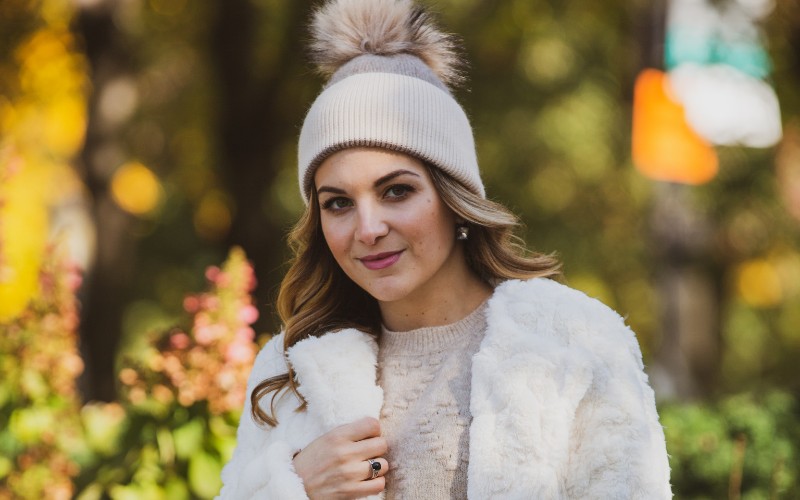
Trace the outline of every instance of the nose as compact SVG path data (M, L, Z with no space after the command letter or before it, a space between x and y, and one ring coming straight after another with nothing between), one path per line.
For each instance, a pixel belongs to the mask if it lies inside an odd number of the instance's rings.
M358 218L355 236L358 241L368 245L374 245L380 238L388 233L388 226L381 210L377 207L371 204L362 204L358 209Z

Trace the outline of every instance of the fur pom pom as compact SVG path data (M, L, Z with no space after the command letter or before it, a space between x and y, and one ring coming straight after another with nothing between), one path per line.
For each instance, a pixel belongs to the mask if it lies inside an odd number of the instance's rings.
M445 85L452 86L461 82L463 62L458 53L459 44L457 38L438 29L427 12L409 0L330 0L314 13L311 28L312 39L310 49L312 60L323 75L329 77L341 66L357 56L364 54L390 55L404 53L415 55L424 61L436 74Z

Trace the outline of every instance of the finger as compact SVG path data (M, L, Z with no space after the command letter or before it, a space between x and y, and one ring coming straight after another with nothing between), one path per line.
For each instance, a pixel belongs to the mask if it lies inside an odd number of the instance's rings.
M346 439L354 442L375 437L380 436L380 423L376 418L366 417L350 423L342 425L334 430Z
M362 440L352 444L352 457L363 460L385 455L389 449L385 438L381 437L375 437Z
M388 472L389 468L387 460L383 458L375 458L371 464L368 460L362 463L364 467L366 473L364 479L368 481L383 476ZM373 471L375 472L374 477L373 476Z
M377 477L372 480L362 481L355 483L351 490L353 494L354 498L360 498L377 494L385 490L385 477Z

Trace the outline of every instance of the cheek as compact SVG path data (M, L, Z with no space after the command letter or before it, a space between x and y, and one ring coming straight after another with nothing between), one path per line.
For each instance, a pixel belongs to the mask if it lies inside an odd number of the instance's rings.
M328 246L335 259L338 261L347 250L347 241L349 241L345 233L344 228L337 224L329 222L323 221L322 226L323 235Z
M430 203L422 215L414 221L409 223L409 228L414 232L414 239L420 248L430 252L445 251L450 248L454 240L454 222L434 204Z

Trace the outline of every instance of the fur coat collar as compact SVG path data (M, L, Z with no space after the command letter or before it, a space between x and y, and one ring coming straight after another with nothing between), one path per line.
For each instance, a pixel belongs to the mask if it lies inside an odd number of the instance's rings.
M473 360L470 408L472 416L469 441L468 494L469 499L670 498L669 473L664 437L656 412L653 392L647 382L636 337L617 314L596 300L546 278L527 281L508 280L497 287L487 307L487 332ZM299 390L308 403L306 412L294 412L298 401L289 393L277 399L276 413L279 423L275 428L261 428L251 421L249 403L245 406L238 433L238 443L233 458L223 470L222 498L246 498L307 499L301 482L291 468L292 454L332 428L365 416L379 417L384 392L376 383L377 343L372 336L351 328L298 342L287 354L296 372ZM281 336L272 339L259 353L248 386L248 395L260 380L286 371Z

